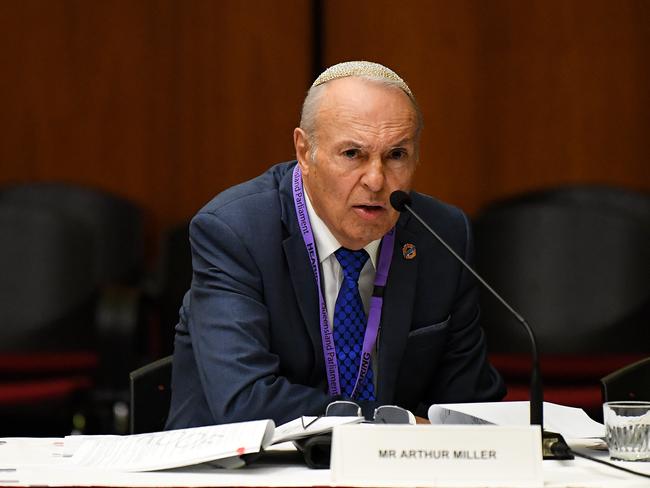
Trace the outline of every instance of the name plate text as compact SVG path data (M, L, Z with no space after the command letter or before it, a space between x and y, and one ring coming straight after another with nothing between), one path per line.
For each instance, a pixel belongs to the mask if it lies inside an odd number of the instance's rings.
M340 486L398 487L405 486L432 487L543 487L541 436L540 426L452 425L386 425L362 424L336 426L333 432L331 466L334 483Z

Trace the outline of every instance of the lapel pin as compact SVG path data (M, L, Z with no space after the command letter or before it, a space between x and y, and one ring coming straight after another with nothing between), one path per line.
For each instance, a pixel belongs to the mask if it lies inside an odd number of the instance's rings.
M402 248L402 252L404 259L409 260L413 259L415 258L417 253L415 245L411 243L406 243Z

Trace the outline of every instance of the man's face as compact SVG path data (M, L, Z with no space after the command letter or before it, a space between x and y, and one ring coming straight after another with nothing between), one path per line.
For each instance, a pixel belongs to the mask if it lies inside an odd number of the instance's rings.
M343 247L356 250L381 237L396 224L399 214L390 206L389 197L395 189L409 191L417 162L416 145L416 132L417 120L415 110L407 95L397 88L385 86L354 77L332 80L324 88L316 120L316 152L313 158L306 134L299 128L294 131L294 142L306 190L316 212Z

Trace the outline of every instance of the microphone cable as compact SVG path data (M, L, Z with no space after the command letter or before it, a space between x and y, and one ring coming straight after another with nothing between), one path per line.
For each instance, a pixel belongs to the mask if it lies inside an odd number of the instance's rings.
M564 442L555 442L549 446L551 451L556 455L561 456L569 454L589 460L613 468L632 474L646 478L650 478L650 474L648 474L632 470L592 456L578 452L572 449Z

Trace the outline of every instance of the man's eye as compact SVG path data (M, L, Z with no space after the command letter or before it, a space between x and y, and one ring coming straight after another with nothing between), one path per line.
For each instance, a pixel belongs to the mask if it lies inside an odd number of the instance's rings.
M351 159L352 159L358 156L359 154L359 150L357 149L348 149L344 151L343 150L343 155L348 158Z
M407 151L403 149L393 149L389 154L389 158L392 159L397 160L405 158L407 155Z

